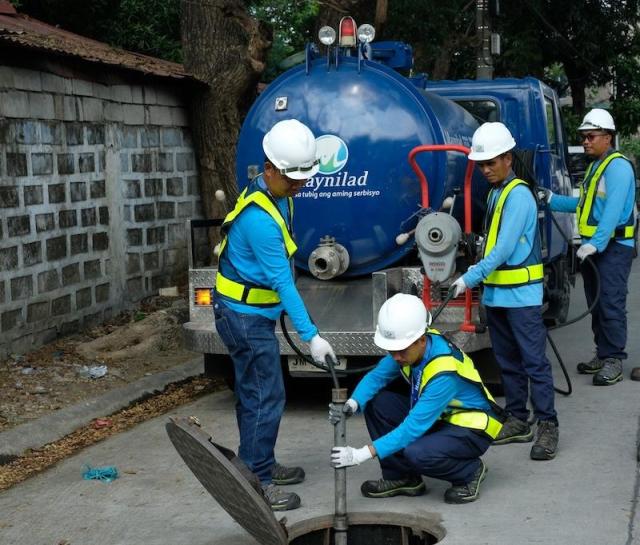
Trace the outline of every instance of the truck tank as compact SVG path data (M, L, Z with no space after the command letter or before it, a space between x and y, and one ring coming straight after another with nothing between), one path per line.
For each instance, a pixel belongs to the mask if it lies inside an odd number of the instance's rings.
M348 266L341 276L350 277L366 275L400 262L412 249L413 244L397 245L395 236L415 228L420 200L420 186L407 160L410 150L421 144L457 144L469 147L478 123L466 110L449 100L418 88L406 78L382 64L350 57L341 57L338 66L319 58L289 70L268 86L251 108L242 127L237 148L237 178L242 189L263 166L262 137L275 123L284 119L295 118L309 126L316 136L320 161L320 172L310 179L295 199L294 229L298 246L295 266L308 271L310 257L323 237L332 237L348 254ZM418 161L429 181L430 207L439 209L444 198L453 194L455 188L462 188L467 157L459 153L429 153L419 155ZM474 219L483 216L487 185L483 179L476 178L473 185ZM454 209L461 221L462 199L458 199Z

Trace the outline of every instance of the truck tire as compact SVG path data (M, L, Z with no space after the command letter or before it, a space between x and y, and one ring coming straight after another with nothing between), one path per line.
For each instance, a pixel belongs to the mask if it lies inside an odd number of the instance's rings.
M547 293L545 294L548 302L548 308L544 315L544 321L547 326L554 326L566 322L568 315L570 303L571 283L568 264L566 258L562 258L551 263L547 267L549 281L546 287Z
M204 354L204 375L209 378L220 379L226 384L229 389L233 391L235 387L235 374L232 360L227 354Z

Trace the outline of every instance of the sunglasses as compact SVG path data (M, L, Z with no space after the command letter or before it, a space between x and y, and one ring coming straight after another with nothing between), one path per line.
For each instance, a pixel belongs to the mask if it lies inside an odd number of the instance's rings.
M284 180L290 185L294 185L307 182L307 179L294 179L289 177L285 175L283 175Z
M608 133L585 133L587 134L583 134L579 137L581 141L587 140L585 141L591 142L597 137L606 135Z

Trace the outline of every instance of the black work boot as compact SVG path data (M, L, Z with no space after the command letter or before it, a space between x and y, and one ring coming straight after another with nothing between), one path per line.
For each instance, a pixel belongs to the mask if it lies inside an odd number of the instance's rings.
M556 454L558 444L559 434L558 426L554 422L548 421L539 421L537 427L536 440L531 449L530 456L532 460L550 460L554 458Z
M480 458L480 464L474 475L473 480L464 485L452 486L445 491L444 499L446 503L453 504L459 504L473 502L479 497L480 485L486 475L487 469L483 461Z
M595 354L592 359L587 362L578 363L577 368L578 373L583 374L594 374L601 370L603 366L603 361Z
M272 482L279 486L297 484L302 482L305 477L305 473L302 467L286 467L276 462L272 468Z
M511 415L509 415L497 437L493 441L493 445L500 445L504 444L530 442L533 438L533 431L528 422L519 419Z
M361 492L365 497L374 498L383 498L401 495L408 496L419 496L424 494L426 490L426 486L420 477L414 477L405 479L393 480L388 480L382 479L365 481L361 486Z
M622 368L622 364L621 360L614 358L605 358L602 369L595 374L593 378L593 385L611 385L623 380Z
M292 510L298 508L301 503L300 497L297 494L289 492L285 492L276 487L272 482L266 485L262 485L263 494L268 503L273 511L279 511Z

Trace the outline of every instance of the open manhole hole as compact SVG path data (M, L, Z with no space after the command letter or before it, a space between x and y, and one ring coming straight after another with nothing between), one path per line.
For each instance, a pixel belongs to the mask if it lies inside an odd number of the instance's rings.
M308 519L286 526L286 519L278 521L260 491L259 484L232 452L213 443L210 436L205 433L192 418L173 418L166 426L169 437L186 464L204 487L229 514L235 520L262 545L334 545L333 513ZM431 545L437 543L445 537L445 531L441 524L439 515L427 513L419 516L411 514L388 512L348 512L348 522L347 545Z
M444 537L445 533L439 522L439 517L427 515L423 516L408 515L403 513L379 512L357 513L349 513L349 527L347 535L347 545L431 545L437 543ZM288 537L290 545L334 545L333 515L327 515L301 521L292 525L288 529Z

